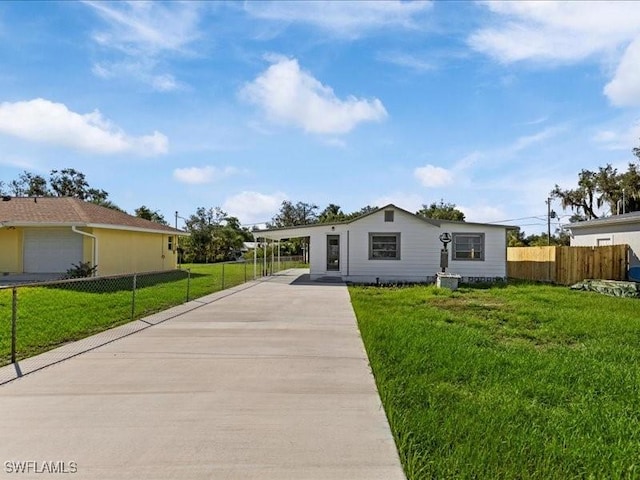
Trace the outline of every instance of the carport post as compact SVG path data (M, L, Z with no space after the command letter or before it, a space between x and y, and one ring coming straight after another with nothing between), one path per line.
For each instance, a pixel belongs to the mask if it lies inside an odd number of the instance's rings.
M267 250L268 244L266 237L264 243L263 262L263 276L267 276L267 258L268 248Z
M254 254L253 271L254 269L253 275L253 279L256 280L257 276L257 251L259 247L257 246L259 245L258 240L255 236L254 238L255 242L254 243Z
M16 363L16 351L17 329L17 287L14 286L12 289L12 315L11 338L11 363Z

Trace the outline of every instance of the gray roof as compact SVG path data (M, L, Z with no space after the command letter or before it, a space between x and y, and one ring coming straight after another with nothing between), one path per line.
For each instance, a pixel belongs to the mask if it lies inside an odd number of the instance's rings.
M640 211L617 215L591 220L572 223L564 225L565 228L574 229L587 228L597 226L623 224L640 224Z

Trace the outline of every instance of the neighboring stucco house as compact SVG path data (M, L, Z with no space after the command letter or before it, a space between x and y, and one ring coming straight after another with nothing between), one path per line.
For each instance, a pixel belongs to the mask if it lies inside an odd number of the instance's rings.
M565 229L569 230L571 235L570 246L596 246L625 244L629 245L629 268L640 267L640 212L632 212L593 220L573 223L564 226Z
M289 228L264 230L253 232L256 238L276 241L301 237L310 237L310 275L312 280L328 277L338 277L346 281L369 283L398 281L417 282L434 281L437 272L441 272L440 263L442 244L440 234L449 233L452 240L448 247L448 273L459 274L467 281L506 279L507 275L506 251L508 226L429 219L409 212L390 204L348 222L317 224Z
M64 273L75 264L86 262L97 266L97 275L106 275L167 270L177 268L177 238L188 234L179 230L74 198L60 197L3 197L0 202L0 273Z

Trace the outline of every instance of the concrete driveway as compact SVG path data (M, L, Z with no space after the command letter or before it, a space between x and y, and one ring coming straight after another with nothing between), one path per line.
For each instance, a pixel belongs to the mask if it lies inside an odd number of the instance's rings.
M178 316L0 386L0 478L14 478L16 470L27 471L18 478L41 478L53 470L70 472L63 477L94 479L256 479L389 480L405 478L369 367L345 285L295 281L302 271L292 270L265 281L259 281L199 300L200 305Z

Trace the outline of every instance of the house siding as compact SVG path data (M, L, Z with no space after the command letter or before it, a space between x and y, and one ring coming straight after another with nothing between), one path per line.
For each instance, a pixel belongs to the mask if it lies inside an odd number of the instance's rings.
M175 250L167 251L168 235L164 234L101 229L95 228L89 232L96 236L98 240L98 274L102 276L119 274L169 270L177 267L177 261Z
M310 270L311 278L316 279L326 276L339 276L348 281L367 283L399 281L422 282L431 281L440 270L440 252L442 245L438 237L442 232L457 233L483 233L485 237L485 249L484 260L454 261L450 257L448 272L461 275L466 280L497 278L506 278L506 233L504 228L473 224L443 222L440 228L400 210L395 210L394 222L385 222L385 212L382 210L351 223L318 227L311 231ZM369 239L371 233L400 233L400 260L384 259L375 260L369 258ZM326 271L326 235L340 235L340 271Z
M21 273L23 268L22 261L22 248L23 234L22 229L17 228L13 229L2 228L0 231L0 273Z
M467 278L491 278L495 277L506 278L507 274L506 252L507 244L507 239L506 232L504 228L486 226L458 224L442 224L442 231L447 231L451 233L484 233L485 237L484 246L485 250L484 255L484 260L451 260L451 255L450 258L448 271L459 274Z
M400 211L395 211L393 222L384 222L385 211L382 210L349 225L351 250L350 255L350 271L347 280L359 282L392 281L425 281L436 273L439 262L439 244L438 237L440 230L436 227ZM400 233L400 260L369 259L369 241L370 233Z

